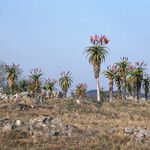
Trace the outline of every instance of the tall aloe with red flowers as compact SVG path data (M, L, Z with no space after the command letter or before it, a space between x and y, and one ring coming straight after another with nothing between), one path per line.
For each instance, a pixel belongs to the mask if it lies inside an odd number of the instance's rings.
M109 41L106 36L103 36L95 35L90 37L90 40L92 44L92 46L90 46L85 49L85 53L87 53L87 56L90 64L92 64L94 72L94 76L96 80L97 92L97 100L100 101L100 88L99 77L101 64L105 61L106 56L108 52L106 45L110 42Z
M116 71L116 65L111 65L113 66L108 66L106 71L104 73L105 77L108 78L109 82L109 101L111 102L113 98L113 87L114 81L116 74L117 69Z

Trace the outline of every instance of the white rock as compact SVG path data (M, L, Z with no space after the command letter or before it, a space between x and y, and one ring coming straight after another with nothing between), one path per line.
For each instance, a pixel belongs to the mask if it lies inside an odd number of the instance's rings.
M17 126L21 126L21 121L20 120L16 120L16 124Z
M29 92L21 92L19 95L22 97L27 97L28 93Z
M13 94L13 98L19 99L17 98L19 98L19 94L17 92L14 96Z
M4 133L5 131L9 131L12 130L12 125L8 123L9 124L4 125L3 129Z
M76 99L76 103L80 105L81 104L80 100Z

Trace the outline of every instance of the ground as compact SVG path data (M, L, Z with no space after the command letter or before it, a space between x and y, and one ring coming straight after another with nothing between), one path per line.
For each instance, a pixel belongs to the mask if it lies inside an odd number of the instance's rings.
M81 102L81 104L77 104L74 100L52 99L46 101L46 105L30 108L23 110L18 110L10 108L10 102L4 102L2 99L0 102L0 117L5 117L26 122L30 119L43 115L44 116L50 116L54 118L59 118L67 124L77 127L79 131L74 134L66 136L46 136L48 137L39 136L36 140L31 136L24 132L19 133L24 135L24 137L15 138L17 133L18 135L18 132L10 131L4 132L2 126L0 129L0 149L22 150L83 150L81 149L90 150L115 150L119 149L124 150L148 150L150 147L150 140L148 139L142 142L137 142L133 135L128 134L124 131L126 127L137 129L137 128L148 129L150 130L150 101L145 101L139 102L132 100L115 100L112 102L104 102L103 104L99 104L95 102L85 101Z

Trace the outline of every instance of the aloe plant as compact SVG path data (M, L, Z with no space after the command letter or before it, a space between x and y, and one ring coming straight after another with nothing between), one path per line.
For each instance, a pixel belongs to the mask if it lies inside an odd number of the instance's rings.
M94 76L96 80L97 90L97 100L100 101L100 84L99 77L101 64L105 61L106 57L106 56L108 53L108 48L106 46L109 42L109 41L106 36L101 36L95 35L90 37L90 40L92 44L92 46L90 46L85 49L85 53L86 53L90 64L93 66Z

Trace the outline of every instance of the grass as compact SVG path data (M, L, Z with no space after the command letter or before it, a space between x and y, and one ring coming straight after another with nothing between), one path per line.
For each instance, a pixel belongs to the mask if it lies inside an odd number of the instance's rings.
M131 140L131 136L124 133L124 127L130 127L135 128L140 127L150 129L150 102L137 102L129 100L125 101L119 100L113 101L112 103L106 102L101 105L93 102L85 103L87 102L82 102L81 105L76 104L73 100L53 99L47 101L47 105L42 107L35 108L23 111L12 110L4 109L7 107L0 108L0 113L1 117L6 117L26 121L32 118L36 117L40 115L46 115L54 117L59 117L66 123L71 124L78 127L82 132L72 136L55 137L51 137L39 138L35 140L31 137L24 131L11 131L7 133L3 133L1 129L0 130L0 149L5 150L3 149L20 150L54 150L79 150L83 149L88 150L106 150L104 149L113 150L124 150L128 149L133 150L148 150L150 146L150 143L138 143ZM4 105L11 105L6 103L4 104L1 100L0 107ZM21 133L24 136L20 136ZM51 107L46 107L48 105Z

